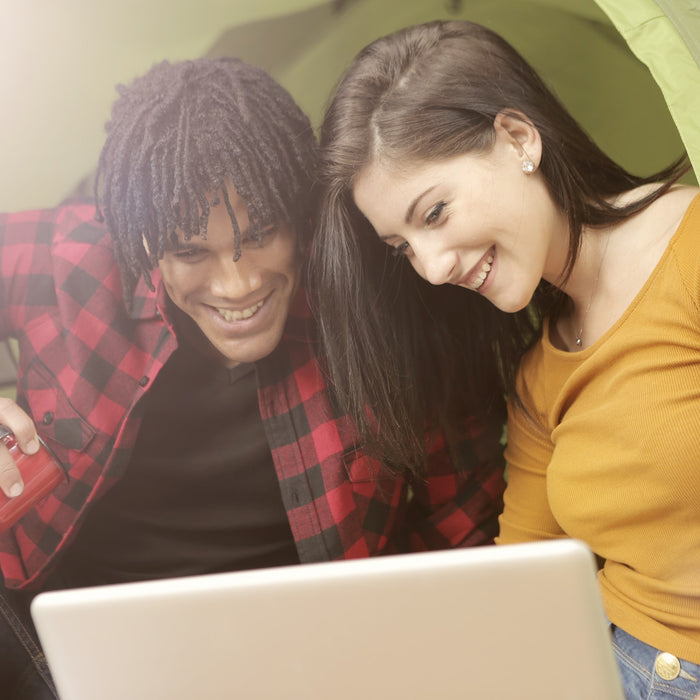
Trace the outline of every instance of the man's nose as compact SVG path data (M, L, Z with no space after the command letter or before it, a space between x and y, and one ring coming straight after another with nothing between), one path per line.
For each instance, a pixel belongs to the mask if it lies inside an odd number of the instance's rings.
M259 287L260 277L255 268L242 255L235 263L231 256L222 256L218 261L210 283L213 294L226 298L236 298L245 296Z

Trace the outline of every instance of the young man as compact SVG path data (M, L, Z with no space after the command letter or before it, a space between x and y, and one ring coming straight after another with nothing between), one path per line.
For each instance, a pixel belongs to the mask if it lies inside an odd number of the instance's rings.
M434 442L425 474L420 477L389 470L363 453L350 420L338 412L324 382L318 346L304 286L305 254L310 238L316 144L310 123L287 93L264 72L231 57L158 65L121 92L112 112L97 172L98 220L94 203L73 202L52 210L0 216L0 327L2 335L19 339L20 357L17 402L0 402L0 422L11 428L25 452L34 452L37 432L66 468L69 477L0 537L0 563L4 580L0 605L0 688L4 698L53 698L51 682L27 614L28 600L41 589L111 583L487 543L494 538L503 487L498 425L466 417L462 464L454 465L442 443ZM7 494L20 492L22 482L8 452L0 446L0 485Z

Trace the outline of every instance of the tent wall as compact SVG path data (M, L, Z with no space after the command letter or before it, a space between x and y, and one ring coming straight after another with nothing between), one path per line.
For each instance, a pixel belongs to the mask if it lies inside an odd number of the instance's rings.
M479 21L501 32L534 63L600 144L634 170L653 170L677 155L683 145L663 98L664 94L697 170L700 158L698 109L700 70L695 62L700 54L700 13L697 0L339 0L144 0L106 0L95 3L73 0L51 3L30 0L0 3L0 92L6 98L0 116L0 211L55 205L94 167L117 82L127 82L163 58L175 60L221 51L235 53L267 67L293 92L317 124L326 98L340 72L364 43L406 24L437 18L461 17Z
M681 136L696 173L700 174L700 63L700 4L695 0L595 0L605 11L636 56L648 67L660 89ZM646 118L642 111L640 119Z
M603 10L591 0L467 0L453 4L440 0L354 0L341 13L307 14L306 29L284 57L266 65L295 96L315 121L319 121L328 95L339 75L359 49L374 38L403 26L436 18L461 18L480 22L498 31L526 56L542 74L572 112L603 148L633 171L647 173L665 166L683 152L683 145L661 91L646 66L638 60ZM261 42L267 31L274 32L275 19L257 25L231 30L226 46L217 47L233 53L243 50L244 42ZM278 22L287 25L293 18Z

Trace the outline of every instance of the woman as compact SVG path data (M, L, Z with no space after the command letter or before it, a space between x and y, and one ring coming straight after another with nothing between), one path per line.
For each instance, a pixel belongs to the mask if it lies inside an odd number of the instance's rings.
M499 544L566 536L585 540L601 560L600 583L628 698L693 697L700 689L700 503L700 319L700 199L697 188L676 184L687 168L684 159L649 177L634 176L612 161L588 137L519 54L492 31L467 22L436 22L406 29L375 42L361 52L340 83L322 125L322 201L312 267L330 372L341 398L369 439L384 443L401 460L420 453L417 428L427 421L447 421L445 407L461 399L488 408L502 390L509 396L507 460L509 478ZM419 336L413 324L418 316L429 318L435 333Z

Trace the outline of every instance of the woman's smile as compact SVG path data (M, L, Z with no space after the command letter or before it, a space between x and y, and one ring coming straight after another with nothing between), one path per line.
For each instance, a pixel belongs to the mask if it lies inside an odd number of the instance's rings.
M495 256L495 246L492 246L473 268L460 280L456 284L459 286L463 286L474 291L478 291L485 283L489 276Z

